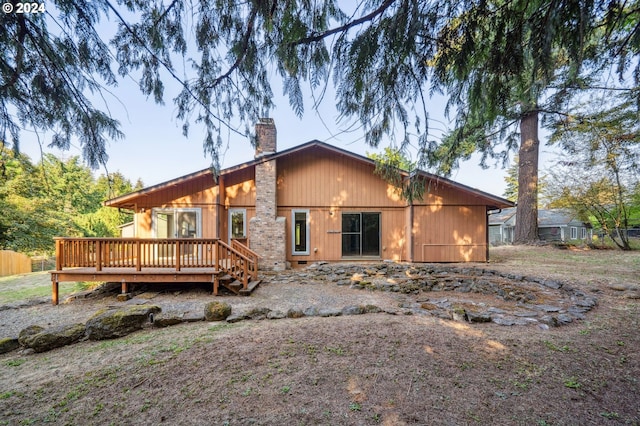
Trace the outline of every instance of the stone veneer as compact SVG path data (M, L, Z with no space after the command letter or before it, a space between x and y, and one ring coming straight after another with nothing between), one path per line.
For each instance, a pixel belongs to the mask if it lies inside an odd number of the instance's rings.
M262 119L256 125L257 146L256 151L256 158L258 162L255 167L256 205L256 212L254 217L249 220L249 247L261 256L259 265L260 269L279 271L286 269L286 218L277 216L277 176L276 159L268 159L268 157L276 152L276 140L277 136L275 125L272 119Z

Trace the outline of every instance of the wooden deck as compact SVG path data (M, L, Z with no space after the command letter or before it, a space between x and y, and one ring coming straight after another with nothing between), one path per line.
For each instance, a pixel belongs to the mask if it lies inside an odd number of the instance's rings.
M231 246L217 239L170 239L96 238L56 238L56 270L51 271L52 287L52 303L57 306L59 282L74 281L99 281L120 282L122 286L122 293L128 293L130 283L183 283L210 282L213 286L213 293L217 296L220 284L237 294L248 294L258 285L258 255L237 241L232 241Z

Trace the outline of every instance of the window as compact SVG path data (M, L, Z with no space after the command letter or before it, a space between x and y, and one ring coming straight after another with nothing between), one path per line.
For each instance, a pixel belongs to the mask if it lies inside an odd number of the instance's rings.
M342 213L342 256L380 256L380 213Z
M571 227L570 231L571 235L570 239L575 240L577 239L577 227Z
M581 228L581 238L583 239L587 239L587 229L585 228Z
M310 245L309 240L310 240L309 223L309 210L292 210L292 255L309 255L310 253L309 249Z
M153 233L156 238L201 238L201 209L196 208L163 209L157 208L152 209Z
M229 240L234 239L242 239L246 238L246 209L229 209L229 219L228 223L229 229Z

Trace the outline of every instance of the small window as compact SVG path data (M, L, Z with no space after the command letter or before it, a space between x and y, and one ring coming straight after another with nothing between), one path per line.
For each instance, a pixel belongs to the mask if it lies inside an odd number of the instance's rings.
M292 210L292 255L310 255L309 246L309 235L309 210Z
M581 238L583 239L587 239L587 229L585 228L581 228Z
M577 232L577 227L571 227L571 239L576 241L578 233Z
M246 238L246 209L229 209L229 239L242 239Z

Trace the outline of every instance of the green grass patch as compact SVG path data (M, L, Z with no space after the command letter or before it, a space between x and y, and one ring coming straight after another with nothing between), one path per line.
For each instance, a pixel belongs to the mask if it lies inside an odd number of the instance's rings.
M0 278L0 305L5 304L18 302L36 298L51 297L52 289L50 274L46 272L39 272L35 273ZM64 297L74 293L91 289L96 287L100 283L83 282L65 282L59 284L59 295L60 299L64 299Z

